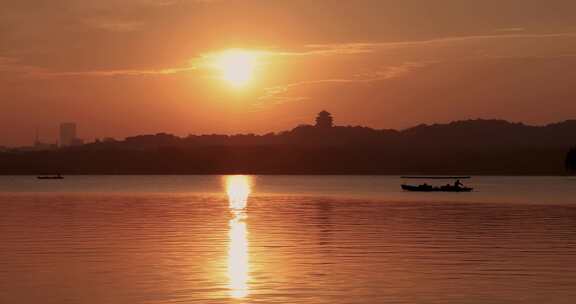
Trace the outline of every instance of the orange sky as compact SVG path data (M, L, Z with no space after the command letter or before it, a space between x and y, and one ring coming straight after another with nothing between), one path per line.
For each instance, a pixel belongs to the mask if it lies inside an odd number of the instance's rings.
M264 132L288 129L299 124L312 122L316 112L325 109L333 112L338 124L366 125L378 128L403 128L418 124L473 118L500 118L538 124L573 118L576 113L576 3L572 0L529 1L521 0L464 1L460 0L211 0L4 0L0 12L0 145L30 145L37 125L45 141L55 141L57 126L62 121L78 121L81 138L122 137L136 134L166 132L178 134ZM232 47L264 52L250 85L240 89L229 86L211 69L201 63L209 55Z

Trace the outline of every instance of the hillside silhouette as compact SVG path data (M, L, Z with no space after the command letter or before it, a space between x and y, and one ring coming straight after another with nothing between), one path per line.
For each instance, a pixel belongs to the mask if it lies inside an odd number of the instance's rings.
M51 173L74 174L263 174L491 174L497 175L512 174L528 175L565 174L567 165L574 164L574 156L566 158L567 153L576 142L576 121L572 120L543 126L533 126L501 120L474 120L458 121L447 124L421 125L403 130L380 130L356 126L333 126L332 121L326 118L315 125L302 125L288 131L261 135L248 134L230 135L194 135L179 137L166 133L129 137L120 141L97 142L53 151L33 152L11 151L0 153L0 174L47 174Z
M570 149L566 157L566 169L572 172L576 172L576 147L572 147L574 148Z

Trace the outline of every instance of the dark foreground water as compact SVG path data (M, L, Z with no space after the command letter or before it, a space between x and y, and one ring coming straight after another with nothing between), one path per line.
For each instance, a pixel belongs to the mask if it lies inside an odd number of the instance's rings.
M469 182L479 190L474 193L434 194L404 193L399 190L400 180L396 177L335 177L275 176L248 177L188 176L97 177L81 176L58 181L39 181L32 177L0 177L0 303L87 303L465 303L576 303L576 180L563 177L481 177Z

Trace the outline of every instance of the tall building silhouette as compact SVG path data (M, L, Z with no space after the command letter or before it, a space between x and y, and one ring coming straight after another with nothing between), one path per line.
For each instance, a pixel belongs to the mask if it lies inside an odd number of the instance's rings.
M334 121L332 115L328 112L324 110L325 111L320 112L317 117L316 120L316 127L319 128L329 128L333 127Z
M61 123L60 126L60 147L68 147L74 145L76 141L77 137L77 128L76 123Z

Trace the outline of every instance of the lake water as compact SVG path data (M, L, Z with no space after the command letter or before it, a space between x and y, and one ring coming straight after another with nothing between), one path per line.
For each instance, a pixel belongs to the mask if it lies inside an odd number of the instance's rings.
M478 190L472 193L407 193L400 190L398 177L380 176L70 176L63 180L37 180L31 176L0 177L0 303L108 304L123 303L475 303L576 303L576 180L566 177L478 177L466 182Z

